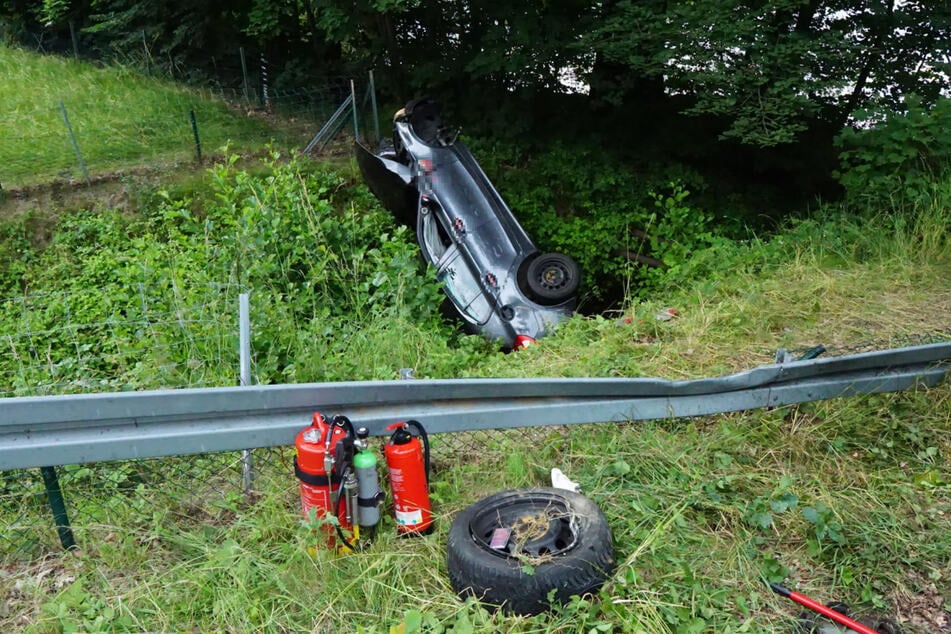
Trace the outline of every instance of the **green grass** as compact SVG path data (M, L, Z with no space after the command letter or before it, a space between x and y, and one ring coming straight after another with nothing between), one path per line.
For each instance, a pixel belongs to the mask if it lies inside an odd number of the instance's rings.
M760 578L780 580L821 601L845 600L859 613L896 617L910 633L945 631L951 623L951 383L930 390L844 399L724 416L435 438L433 488L437 532L422 539L398 539L388 517L378 540L366 551L339 558L321 548L310 527L301 522L289 450L266 452L259 460L258 496L246 503L236 491L236 455L76 468L65 486L83 553L36 559L8 550L0 560L1 628L34 632L78 631L547 632L790 632L797 608L766 590ZM423 326L407 316L413 300L400 281L392 287L401 309L375 313L354 289L354 316L339 322L316 301L302 313L254 299L273 323L262 323L275 365L257 364L264 379L394 378L398 367L413 366L418 377L489 376L658 376L681 379L728 373L771 362L775 349L826 344L833 354L905 344L922 335L951 340L951 185L937 185L930 207L856 217L832 207L772 238L697 253L690 269L615 316L577 317L540 345L514 355L501 355L479 340L427 321ZM500 489L544 484L553 465L565 470L604 511L613 530L618 568L600 594L532 618L489 613L475 603L456 600L447 580L444 548L451 518L468 504ZM150 214L151 238L139 240L137 260L122 252L125 225L103 216L97 251L71 262L68 247L90 241L91 224L71 219L52 260L39 253L35 264L52 277L55 265L76 273L73 285L107 284L116 263L146 262L177 282L182 293L213 270L214 258L189 267L198 248L223 258L215 227L226 220L227 197L221 207L168 205ZM302 204L297 175L281 171L252 179L241 195L246 220L279 199L284 220ZM333 199L338 212L372 205L362 193L339 184L313 196ZM353 260L330 260L323 284L350 266L353 281L397 275L392 260L365 279ZM39 548L55 539L39 497L33 514ZM12 483L4 483L4 511L27 514ZM661 323L653 315L664 306L677 306L679 318ZM273 249L285 243L279 222L264 214L274 228ZM295 337L283 340L278 323L287 322ZM356 320L343 342L331 335ZM303 217L320 220L315 202ZM319 248L302 258L318 264Z
M92 177L124 167L176 163L196 159L196 147L189 112L195 112L204 157L216 153L227 143L240 152L263 147L271 140L301 142L301 130L291 130L286 124L252 112L247 108L235 110L211 92L184 87L173 82L149 77L136 70L120 67L102 67L61 57L41 55L0 45L0 164L0 182L7 189L63 178L81 178L82 174L59 104L64 106L83 159ZM306 127L314 133L316 121Z

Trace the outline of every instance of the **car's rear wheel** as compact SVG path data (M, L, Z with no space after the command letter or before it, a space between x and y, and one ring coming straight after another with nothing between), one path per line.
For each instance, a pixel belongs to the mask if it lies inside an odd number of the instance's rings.
M525 271L523 290L533 299L539 303L547 305L559 304L573 297L578 289L580 278L580 270L578 266L569 256L559 253L548 253L539 255L530 261Z

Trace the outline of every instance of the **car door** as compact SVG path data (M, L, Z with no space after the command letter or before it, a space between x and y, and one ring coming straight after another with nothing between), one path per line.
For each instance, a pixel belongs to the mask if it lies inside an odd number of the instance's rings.
M425 259L436 268L437 279L443 284L446 293L452 303L463 318L472 324L483 325L492 317L492 308L476 275L459 246L449 238L437 215L429 205L421 204L419 208L417 234Z

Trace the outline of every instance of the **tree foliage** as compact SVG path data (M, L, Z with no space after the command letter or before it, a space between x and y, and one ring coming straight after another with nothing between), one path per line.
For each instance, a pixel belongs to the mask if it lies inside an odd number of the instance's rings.
M872 202L906 200L914 202L931 197L930 187L951 173L951 98L942 98L930 109L923 108L918 97L909 97L907 101L908 112L905 116L891 118L874 127L860 130L846 128L837 140L841 149L841 169L836 173L839 179L853 198ZM874 112L862 111L857 115L874 119Z
M356 65L388 69L383 80L395 96L403 99L423 90L437 90L459 103L500 101L525 105L526 100L568 92L565 75L575 76L590 87L590 103L611 108L661 102L667 111L719 118L722 137L767 147L794 142L818 122L845 123L854 109L871 107L904 110L904 94L916 93L925 105L933 104L947 84L951 46L951 6L940 0L706 0L568 0L561 2L512 3L499 0L255 0L186 2L167 0L146 3L130 0L12 0L0 8L0 19L9 27L60 29L72 21L106 48L125 49L141 47L143 34L166 55L191 59L221 55L239 39L267 51L276 67L292 64L343 70Z
M867 0L769 0L747 3L726 0L655 2L622 1L608 5L600 24L583 39L584 46L619 70L615 91L627 98L625 79L632 76L662 79L665 93L689 95L693 101L687 112L721 115L731 120L723 135L762 146L793 142L815 119L827 119L842 125L856 107L874 105L902 109L902 95L913 91L932 103L947 84L948 55L951 50L951 12L945 3L925 1Z

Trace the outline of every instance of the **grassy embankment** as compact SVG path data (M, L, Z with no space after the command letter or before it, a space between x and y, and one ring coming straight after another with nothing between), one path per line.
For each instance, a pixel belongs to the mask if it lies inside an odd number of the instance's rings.
M148 170L196 160L196 146L189 112L194 111L204 157L217 153L229 141L238 152L261 148L272 139L286 139L288 126L275 126L273 120L250 115L249 108L239 111L228 106L213 93L146 76L135 70L118 67L100 67L66 58L40 55L0 45L0 183L7 190L60 179L81 179L83 175L64 120L62 102L91 179L125 168Z

